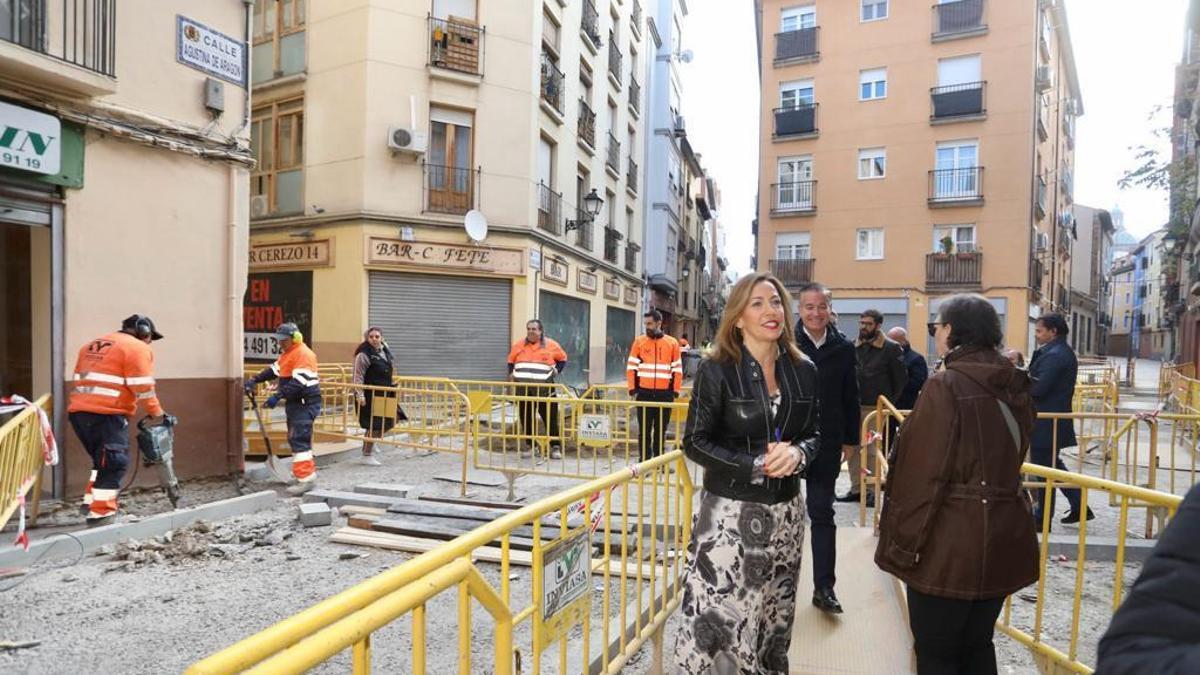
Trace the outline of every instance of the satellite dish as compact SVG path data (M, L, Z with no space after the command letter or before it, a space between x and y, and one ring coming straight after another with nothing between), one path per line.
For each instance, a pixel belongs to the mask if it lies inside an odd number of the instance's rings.
M488 231L488 227L487 220L483 213L478 210L472 209L465 214L464 223L464 227L468 235L474 242L479 243L483 242L486 238Z
M692 62L694 56L693 51L689 49L684 49L680 54L680 59L683 63L687 64Z

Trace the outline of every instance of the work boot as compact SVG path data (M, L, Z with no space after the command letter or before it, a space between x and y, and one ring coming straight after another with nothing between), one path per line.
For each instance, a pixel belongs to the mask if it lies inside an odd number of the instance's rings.
M382 462L373 454L369 455L363 455L360 460L360 464L371 466L382 466Z
M856 502L860 501L860 494L855 492L849 492L844 495L839 496L835 496L835 501L840 502Z
M79 504L79 511L80 515L86 517L90 511L90 505L86 503Z
M563 455L560 446L556 445L552 445L550 449L550 459L562 459Z
M843 613L843 609L834 592L832 587L819 588L815 590L812 597L812 604L819 609L830 614L839 614Z
M97 518L87 518L86 523L86 528L94 528L116 523L117 513L113 513L111 514Z
M1061 523L1066 524L1077 524L1080 520L1080 512L1072 510L1065 517L1060 520ZM1094 520L1095 515L1091 508L1087 506L1086 513L1086 520L1089 521Z
M532 445L521 445L519 455L521 459L528 459L532 457Z
M302 481L288 486L286 489L287 495L296 497L301 496L315 488L315 481Z

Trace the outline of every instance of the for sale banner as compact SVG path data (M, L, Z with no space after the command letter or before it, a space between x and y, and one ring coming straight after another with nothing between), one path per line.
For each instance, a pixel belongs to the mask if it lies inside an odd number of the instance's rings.
M308 271L292 272L252 273L248 275L248 284L243 304L244 358L248 361L274 361L279 355L278 341L273 337L276 327L285 322L296 323L308 344L312 344L312 273Z

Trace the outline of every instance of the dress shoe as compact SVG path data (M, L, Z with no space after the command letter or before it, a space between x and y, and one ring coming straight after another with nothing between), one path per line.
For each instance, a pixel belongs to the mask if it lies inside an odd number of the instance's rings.
M1070 511L1065 517L1060 520L1061 523L1066 524L1074 524L1078 523L1080 519L1080 515L1078 511ZM1089 521L1093 520L1096 516L1089 506L1086 511L1086 520Z
M835 501L840 502L856 502L860 501L860 494L853 492L849 492L844 495L839 496L835 496Z
M815 590L812 599L812 604L819 609L830 614L839 614L843 613L843 609L834 592L832 586Z

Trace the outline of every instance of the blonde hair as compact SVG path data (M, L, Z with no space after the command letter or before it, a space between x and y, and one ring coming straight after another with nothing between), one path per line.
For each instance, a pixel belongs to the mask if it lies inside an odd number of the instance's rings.
M736 323L750 302L755 286L765 281L773 285L780 297L783 307L782 334L778 341L793 362L800 362L804 357L796 345L791 295L780 281L771 274L765 272L746 276L739 280L732 288L715 337L711 358L719 362L739 362L742 354L741 349L744 342L741 330L736 327Z

